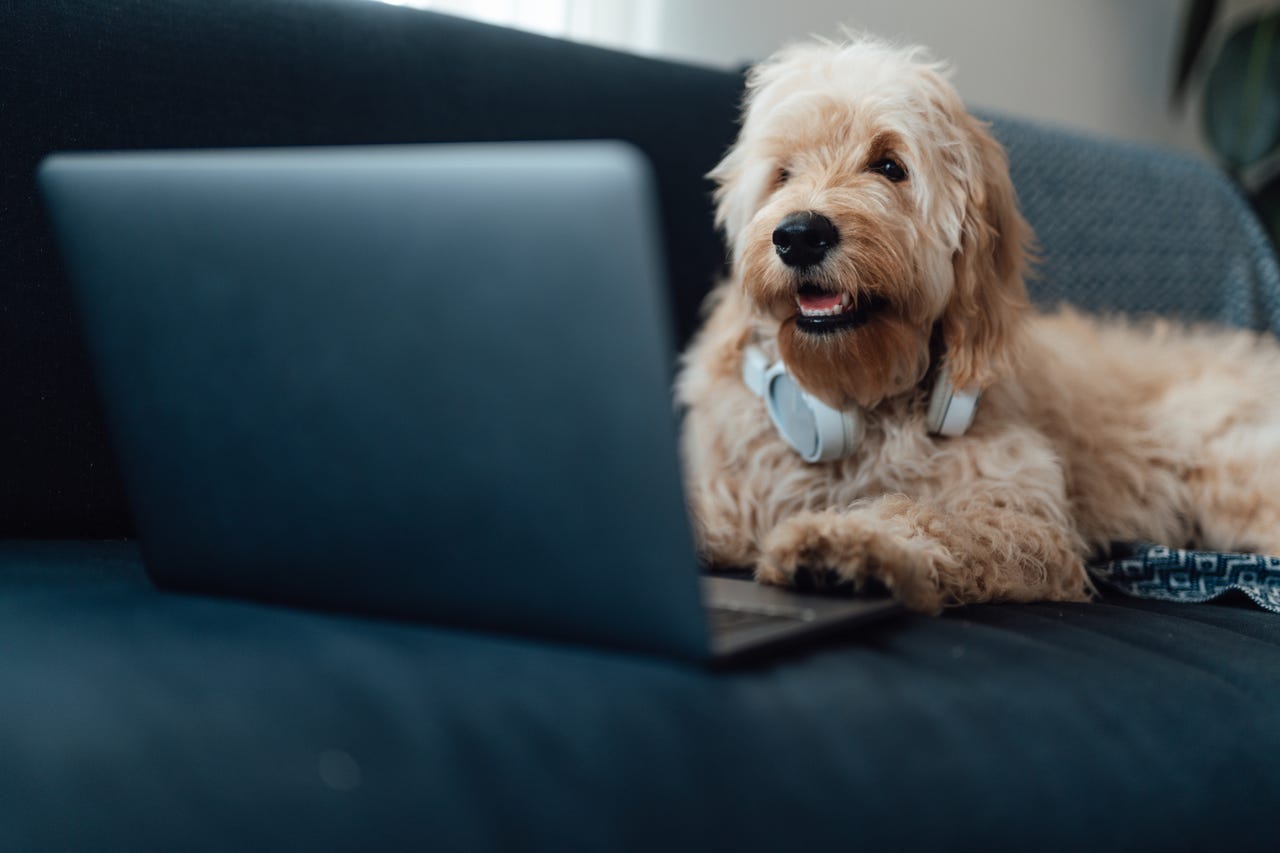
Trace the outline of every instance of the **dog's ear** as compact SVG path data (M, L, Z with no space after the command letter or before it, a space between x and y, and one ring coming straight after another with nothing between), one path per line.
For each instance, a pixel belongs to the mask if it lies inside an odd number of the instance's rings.
M746 74L739 132L736 140L722 159L706 176L717 185L713 195L715 206L715 224L723 233L727 243L733 250L738 244L738 236L751 221L763 196L777 175L777 164L755 149L760 112L766 114L776 107L778 98L785 93L785 87L778 85L797 59L817 49L812 45L798 44L780 50L767 60L751 67Z
M953 149L965 162L955 163L955 171L967 182L959 245L953 256L954 288L942 318L942 333L947 348L946 363L957 388L985 388L1010 369L1028 302L1024 280L1033 233L1020 213L1004 150L988 131L987 126L961 109L955 117L966 143Z
M705 176L716 184L713 196L715 207L715 226L724 233L727 244L733 245L737 234L745 224L747 213L742 202L741 181L746 164L746 158L739 143L730 148L722 160Z
M748 225L755 214L757 206L776 170L772 163L766 159L751 156L748 150L750 142L741 136L720 162L706 176L717 185L713 195L715 206L715 224L723 232L727 245L732 248L737 246L738 235Z

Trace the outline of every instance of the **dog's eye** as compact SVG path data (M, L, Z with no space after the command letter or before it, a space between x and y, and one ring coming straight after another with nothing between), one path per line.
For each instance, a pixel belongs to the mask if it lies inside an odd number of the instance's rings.
M778 171L775 183L780 186L786 183L789 179L791 175L789 171L785 168L778 169Z
M896 183L903 181L907 178L907 173L904 167L898 162L891 158L883 158L869 165L868 171L879 174L883 176L890 181Z

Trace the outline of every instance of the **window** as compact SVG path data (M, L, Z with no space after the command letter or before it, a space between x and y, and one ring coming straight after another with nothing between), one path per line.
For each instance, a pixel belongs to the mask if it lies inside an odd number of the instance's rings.
M658 50L664 0L376 0L387 4L426 9L558 37L641 53L654 53Z

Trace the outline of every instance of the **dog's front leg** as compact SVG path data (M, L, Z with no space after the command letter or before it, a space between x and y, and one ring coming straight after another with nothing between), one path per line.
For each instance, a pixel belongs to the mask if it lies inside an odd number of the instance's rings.
M762 582L791 586L799 581L860 585L871 579L879 580L913 610L937 613L943 606L988 601L1087 600L1092 592L1082 561L1083 546L1063 515L1046 507L1012 507L1005 501L989 497L966 500L949 506L940 502L921 502L902 495L889 495L841 509L798 513L783 521L765 537L755 575Z

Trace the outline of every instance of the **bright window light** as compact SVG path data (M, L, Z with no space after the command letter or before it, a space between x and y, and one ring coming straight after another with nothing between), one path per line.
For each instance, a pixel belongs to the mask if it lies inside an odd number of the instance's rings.
M569 0L379 0L387 4L432 10L496 24L505 25L549 35L565 35L567 31Z
M386 4L431 10L538 33L636 52L652 54L658 52L663 8L667 0L375 0Z

